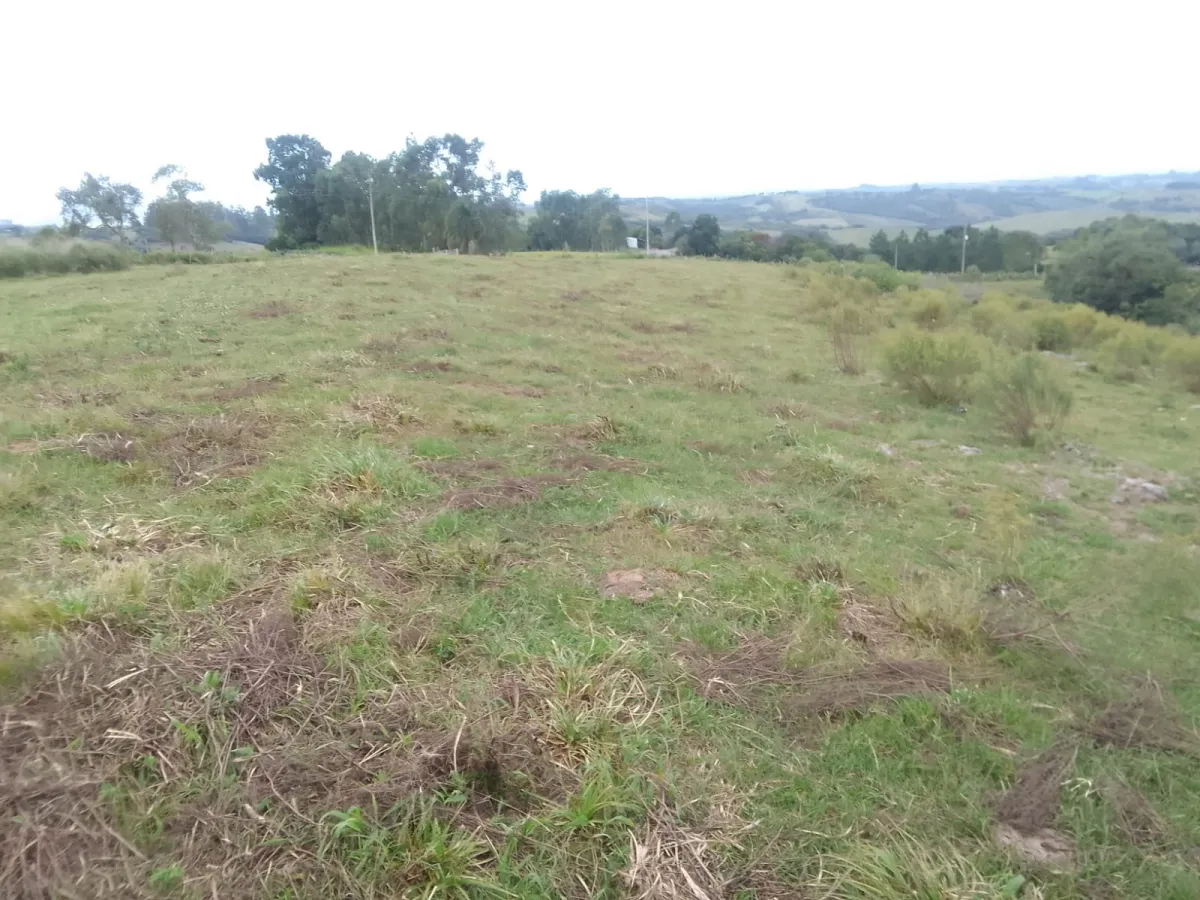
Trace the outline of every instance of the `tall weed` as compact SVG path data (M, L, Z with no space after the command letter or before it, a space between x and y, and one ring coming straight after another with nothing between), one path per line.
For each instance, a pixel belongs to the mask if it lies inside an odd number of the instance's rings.
M1044 358L1036 354L1027 353L999 364L990 371L984 387L985 398L997 416L1000 426L1021 445L1032 445L1040 433L1057 433L1073 407L1073 396L1060 371Z

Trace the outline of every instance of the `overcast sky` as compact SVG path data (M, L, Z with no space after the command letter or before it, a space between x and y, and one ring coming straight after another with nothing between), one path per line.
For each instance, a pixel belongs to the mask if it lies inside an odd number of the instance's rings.
M158 165L177 162L208 187L208 198L249 206L266 201L264 187L250 173L265 157L264 138L289 131L314 134L335 156L354 149L379 156L402 147L405 137L455 132L485 140L485 157L524 171L533 200L541 189L610 187L623 195L705 196L794 189L1200 168L1195 58L1200 6L1195 0L1151 0L1111 6L1074 0L850 3L611 2L287 3L18 3L4 9L0 45L5 75L0 140L0 217L33 224L58 218L57 188L76 184L85 170L144 186Z

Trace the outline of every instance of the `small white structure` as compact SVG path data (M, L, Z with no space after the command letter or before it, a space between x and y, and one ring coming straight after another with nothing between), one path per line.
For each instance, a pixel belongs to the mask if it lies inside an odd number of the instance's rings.
M627 249L638 249L638 238L635 236L626 236Z

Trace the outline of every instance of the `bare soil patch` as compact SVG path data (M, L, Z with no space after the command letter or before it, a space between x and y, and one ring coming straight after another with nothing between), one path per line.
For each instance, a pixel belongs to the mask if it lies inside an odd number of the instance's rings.
M447 373L455 370L455 366L447 360L423 360L415 362L404 370L410 373L415 374Z
M599 471L630 472L641 471L645 469L645 464L633 459L583 452L575 453L561 453L552 458L551 465L558 470L566 472L582 472Z
M416 467L433 476L450 480L465 480L470 481L488 477L488 473L503 471L507 467L501 460L486 458L450 458L452 459L422 460L416 463Z
M286 379L281 375L250 378L238 384L213 391L208 395L210 399L222 402L253 397L276 390Z
M283 301L273 300L254 309L249 312L248 316L255 319L264 319L275 318L291 314L297 310L293 305Z
M458 510L497 509L510 507L538 500L546 489L566 485L571 480L559 475L544 474L507 478L493 484L476 488L457 489L446 492L441 501L446 508Z
M544 389L529 385L516 385L492 382L465 382L464 385L477 389L501 394L507 396L531 398L538 398L545 397L548 392Z

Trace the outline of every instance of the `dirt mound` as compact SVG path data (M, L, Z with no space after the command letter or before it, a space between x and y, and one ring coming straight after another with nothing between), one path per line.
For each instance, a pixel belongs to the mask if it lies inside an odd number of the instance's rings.
M1000 798L996 808L996 819L1025 833L1031 833L1053 825L1058 814L1063 784L1074 763L1074 754L1060 747L1055 747L1038 757L1019 771L1015 782Z
M1069 836L1052 828L1058 815L1063 785L1074 764L1074 752L1060 746L1050 749L1021 769L1013 785L1001 795L996 805L994 838L997 844L1027 862L1062 870L1073 868L1076 844Z
M500 509L536 501L547 488L562 486L569 483L569 479L559 475L542 474L529 476L507 478L488 486L476 488L451 490L442 497L444 507L455 510Z

